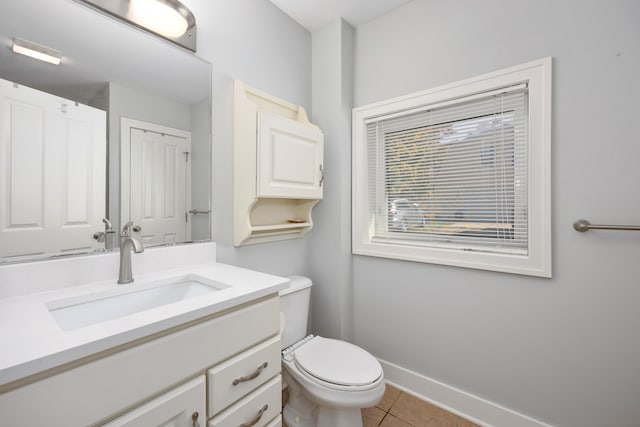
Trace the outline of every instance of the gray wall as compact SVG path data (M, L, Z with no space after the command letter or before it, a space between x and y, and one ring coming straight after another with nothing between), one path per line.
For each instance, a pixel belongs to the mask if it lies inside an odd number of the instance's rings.
M353 258L354 340L382 359L556 426L640 426L640 309L640 235L631 232L591 231L582 235L571 228L574 220L584 217L595 223L640 223L640 145L636 126L640 93L640 3L636 0L592 1L418 0L358 28L356 39L354 102L356 106L429 88L547 56L553 56L552 208L553 234L553 279L545 279L359 256Z
M213 63L213 125L212 134L213 156L213 216L212 236L217 245L217 256L219 261L280 275L307 274L308 245L306 238L234 248L232 243L233 199L233 142L232 87L233 79L239 79L247 84L310 110L311 102L311 35L268 1L244 0L184 0L197 17L198 29L198 46L197 55Z
M351 118L353 83L353 61L354 29L342 20L338 20L312 34L312 120L322 129L325 138L324 155L324 199L313 210L314 228L310 235L310 275L314 282L311 299L312 325L314 333L325 336L346 339L352 339L353 304L352 293L350 239L351 192L350 186L351 156Z

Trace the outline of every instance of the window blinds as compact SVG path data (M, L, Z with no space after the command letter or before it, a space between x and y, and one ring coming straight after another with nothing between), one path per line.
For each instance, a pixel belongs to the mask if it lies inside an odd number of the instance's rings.
M405 244L441 246L469 250L526 254L528 242L527 223L527 87L524 84L377 118L366 123L367 134L370 228L372 240L400 240Z

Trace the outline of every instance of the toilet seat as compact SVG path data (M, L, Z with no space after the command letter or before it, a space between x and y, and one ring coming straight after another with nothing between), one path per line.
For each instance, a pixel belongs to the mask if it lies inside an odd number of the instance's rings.
M374 357L363 349L347 342L320 337L314 337L296 349L294 353L295 363L299 369L323 382L344 387L362 387L375 383L383 374L382 367Z

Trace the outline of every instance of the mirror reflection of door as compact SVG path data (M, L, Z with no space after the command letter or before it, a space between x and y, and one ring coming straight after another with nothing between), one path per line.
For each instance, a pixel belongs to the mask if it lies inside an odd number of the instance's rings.
M190 217L187 213L191 200L191 137L190 133L146 123L136 122L135 127L129 127L129 212L123 219L123 223L130 220L142 229L139 235L145 245L180 242L190 240Z
M105 214L106 140L106 112L37 90L0 79L0 260L10 261L50 254L72 253L99 250L105 246L93 239L93 233L104 228L102 220Z

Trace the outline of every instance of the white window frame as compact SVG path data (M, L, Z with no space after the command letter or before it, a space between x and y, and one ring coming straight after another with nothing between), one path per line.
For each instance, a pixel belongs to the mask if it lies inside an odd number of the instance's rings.
M551 163L550 159L551 129L552 59L548 57L542 59L401 97L359 107L353 110L352 163L352 249L353 254L439 264L551 278ZM372 229L369 210L369 188L367 152L366 123L375 118L396 114L438 103L491 91L520 83L526 83L529 89L528 98L528 145L527 150L528 196L528 250L526 255L483 252L452 248L431 246L427 243L418 244L400 239L383 241L372 239Z

